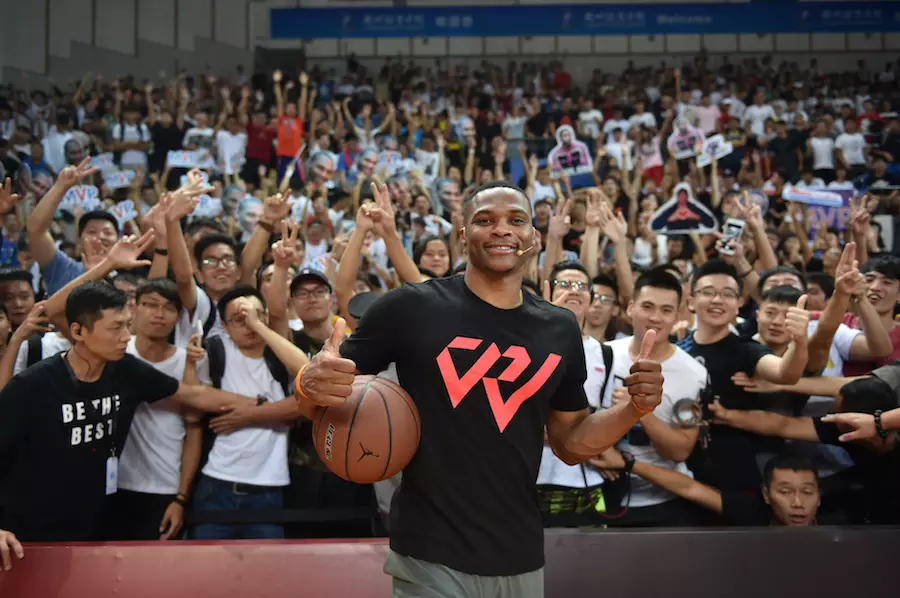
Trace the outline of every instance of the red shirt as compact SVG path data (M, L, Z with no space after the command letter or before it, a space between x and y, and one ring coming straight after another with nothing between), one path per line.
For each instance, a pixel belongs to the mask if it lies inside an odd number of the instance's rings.
M272 162L273 152L274 148L273 143L276 134L273 129L267 126L263 127L257 127L250 123L247 127L247 133L248 137L246 155L247 158L266 163Z
M843 368L843 375L848 377L857 376L863 376L868 374L875 369L885 365L900 358L900 326L894 326L889 333L892 345L892 350L889 356L883 359L872 361L845 362ZM854 329L861 329L859 316L847 313L843 319L843 323Z

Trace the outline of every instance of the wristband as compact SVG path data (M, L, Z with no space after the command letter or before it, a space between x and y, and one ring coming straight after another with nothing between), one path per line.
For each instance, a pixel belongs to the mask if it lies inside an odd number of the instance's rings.
M632 397L631 402L632 407L642 416L650 413L654 411L654 408L648 409L643 408L636 403Z
M746 271L746 272L742 274L738 274L739 278L743 279L744 278L754 271L753 267L751 265L751 268Z
M627 451L619 451L622 457L625 464L623 471L629 474L632 472L635 462L633 454Z
M301 398L309 402L309 398L305 394L302 389L301 382L303 374L308 366L310 364L306 363L300 370L297 375L295 379L294 386L295 394L297 398Z
M882 439L886 439L888 435L888 431L883 427L881 419L883 412L882 410L876 410L873 415L874 415L874 422L877 435Z
M179 505L183 507L187 505L187 499L185 495L183 494L178 494L173 500L172 502Z
M274 234L274 224L259 220L257 224L261 228L270 234Z
M167 249L154 248L154 253L160 255L164 256L168 256L168 252Z

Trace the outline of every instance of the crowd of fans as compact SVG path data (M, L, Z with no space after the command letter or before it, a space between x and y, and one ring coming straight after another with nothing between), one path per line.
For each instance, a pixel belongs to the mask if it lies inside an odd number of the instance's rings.
M684 65L594 72L590 81L574 81L561 63L423 69L393 59L371 72L353 58L342 75L315 67L289 74L166 77L144 82L88 74L71 89L33 90L5 87L0 102L0 208L4 214L0 266L0 526L27 540L322 537L381 534L381 521L291 523L270 515L284 509L386 506L399 479L361 487L330 474L311 445L310 426L286 400L301 360L282 341L312 357L330 337L339 315L353 328L372 299L400 285L459 274L467 259L457 231L465 225L461 198L478 184L501 179L520 186L530 199L540 240L527 266L526 289L574 313L583 328L589 402L600 410L628 397L622 384L647 329L659 335L652 357L663 363L664 401L614 447L583 465L567 466L546 446L536 485L547 526L896 524L898 517L897 433L889 429L900 391L900 331L893 317L900 294L900 260L874 216L897 213L900 197L900 94L893 64L876 73L861 62L853 73L829 73L814 60L806 67L767 58L714 67L703 53ZM236 402L210 419L174 400L129 406L104 385L55 389L52 397L23 397L18 374L39 366L87 337L94 352L123 350L176 380L258 399L263 411ZM679 184L719 219L741 219L746 232L725 246L717 234L660 234L651 228L651 215L672 196ZM793 187L851 191L846 228L813 221L811 207L781 197ZM678 159L668 138L686 127L724 136L734 151L702 168L693 157ZM59 504L60 496L74 494L89 459L118 460L114 488ZM591 155L589 170L567 173L546 159L567 126ZM831 421L831 412L877 414L875 438L846 439L852 427L874 428L863 415ZM372 183L388 185L390 203L375 220L362 207L373 200ZM65 426L68 443L39 450L40 432ZM122 305L128 317L110 325L96 310ZM131 377L134 385L158 385L142 370Z

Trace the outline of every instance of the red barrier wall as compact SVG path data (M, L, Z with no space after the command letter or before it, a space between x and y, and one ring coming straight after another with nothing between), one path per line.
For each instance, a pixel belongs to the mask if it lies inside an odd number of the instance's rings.
M386 541L325 541L234 541L226 543L204 542L159 542L108 544L27 545L25 559L16 562L12 572L0 573L0 598L284 598L288 597L343 598L385 598L391 595L391 581L382 571L388 548Z
M897 548L900 544L900 527L850 528L693 530L569 531L548 530L546 534L546 598L574 598L604 596L619 598L671 598L724 597L731 598L790 597L897 598ZM392 581L381 571L388 549L386 540L311 541L121 543L117 544L27 545L25 560L17 562L12 572L0 572L0 598L389 598Z

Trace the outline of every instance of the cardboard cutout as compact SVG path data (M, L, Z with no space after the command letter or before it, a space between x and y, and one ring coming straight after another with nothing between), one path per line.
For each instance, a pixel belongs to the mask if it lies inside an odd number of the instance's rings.
M577 139L573 128L569 125L563 125L558 128L556 132L557 145L548 153L547 161L552 171L561 172L572 176L591 172L593 163L588 146Z
M701 234L717 232L719 228L718 221L707 207L693 198L690 185L686 183L680 183L674 188L673 197L665 203L652 215L649 223L652 231L663 234L686 234L695 232Z
M667 146L669 152L676 160L680 160L694 157L703 146L705 139L704 133L691 125L685 118L678 118L675 120L673 133L668 137Z

